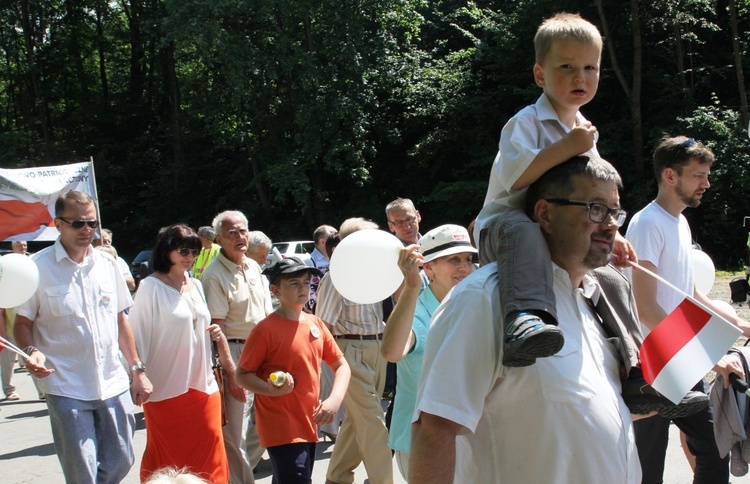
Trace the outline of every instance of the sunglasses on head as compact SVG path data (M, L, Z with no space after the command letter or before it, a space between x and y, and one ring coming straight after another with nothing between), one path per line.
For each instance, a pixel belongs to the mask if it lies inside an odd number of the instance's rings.
M73 229L78 230L82 228L86 225L92 229L96 229L99 225L99 220L80 220L70 221L66 219L61 217L56 217L60 220L70 225Z
M189 248L183 247L184 248L176 249L179 255L183 257L187 257L189 255L193 255L191 256L196 257L200 251L200 249Z

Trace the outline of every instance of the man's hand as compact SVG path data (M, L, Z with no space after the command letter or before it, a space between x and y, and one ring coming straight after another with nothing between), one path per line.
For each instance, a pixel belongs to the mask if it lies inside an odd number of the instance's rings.
M616 233L612 257L612 263L619 268L624 268L629 266L628 261L638 263L637 255L634 248L631 243L618 232Z
M587 152L594 147L597 130L597 128L593 126L591 122L587 121L575 127L563 138L568 145L571 151L579 155Z
M31 357L26 360L27 371L35 378L44 378L55 372L55 369L49 369L45 367L46 358L44 354L36 348L29 356Z
M132 376L131 391L131 398L136 406L140 406L148 401L153 390L153 386L144 371L135 371Z
M231 397L237 401L244 403L247 401L246 391L235 382L235 369L230 369L224 368L223 371L225 372L226 380L228 383L228 389Z

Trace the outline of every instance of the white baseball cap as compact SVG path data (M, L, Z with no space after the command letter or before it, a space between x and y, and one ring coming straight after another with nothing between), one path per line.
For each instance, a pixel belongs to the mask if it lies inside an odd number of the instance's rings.
M420 251L426 263L438 258L459 253L477 253L478 251L471 244L468 232L464 227L458 225L446 224L431 230L422 236L419 241Z

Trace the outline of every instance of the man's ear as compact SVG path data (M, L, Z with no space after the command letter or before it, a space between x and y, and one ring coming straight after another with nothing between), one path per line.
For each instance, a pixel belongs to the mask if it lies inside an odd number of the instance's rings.
M278 298L279 296L279 289L278 285L274 284L269 284L269 288L271 293L272 294Z
M540 64L536 63L533 68L533 73L536 84L540 87L544 88L545 86L544 69Z
M662 172L661 176L663 182L670 186L676 185L677 181L678 175L677 171L672 168L665 168Z
M535 203L534 208L534 219L539 225L543 232L550 233L551 231L551 214L550 212L551 204L544 199L540 199Z

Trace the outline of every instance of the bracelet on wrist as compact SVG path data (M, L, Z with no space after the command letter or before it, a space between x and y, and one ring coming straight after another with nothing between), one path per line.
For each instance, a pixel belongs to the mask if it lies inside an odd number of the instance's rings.
M35 346L31 345L30 345L25 348L24 349L24 353L25 353L30 356L34 351L40 351Z

